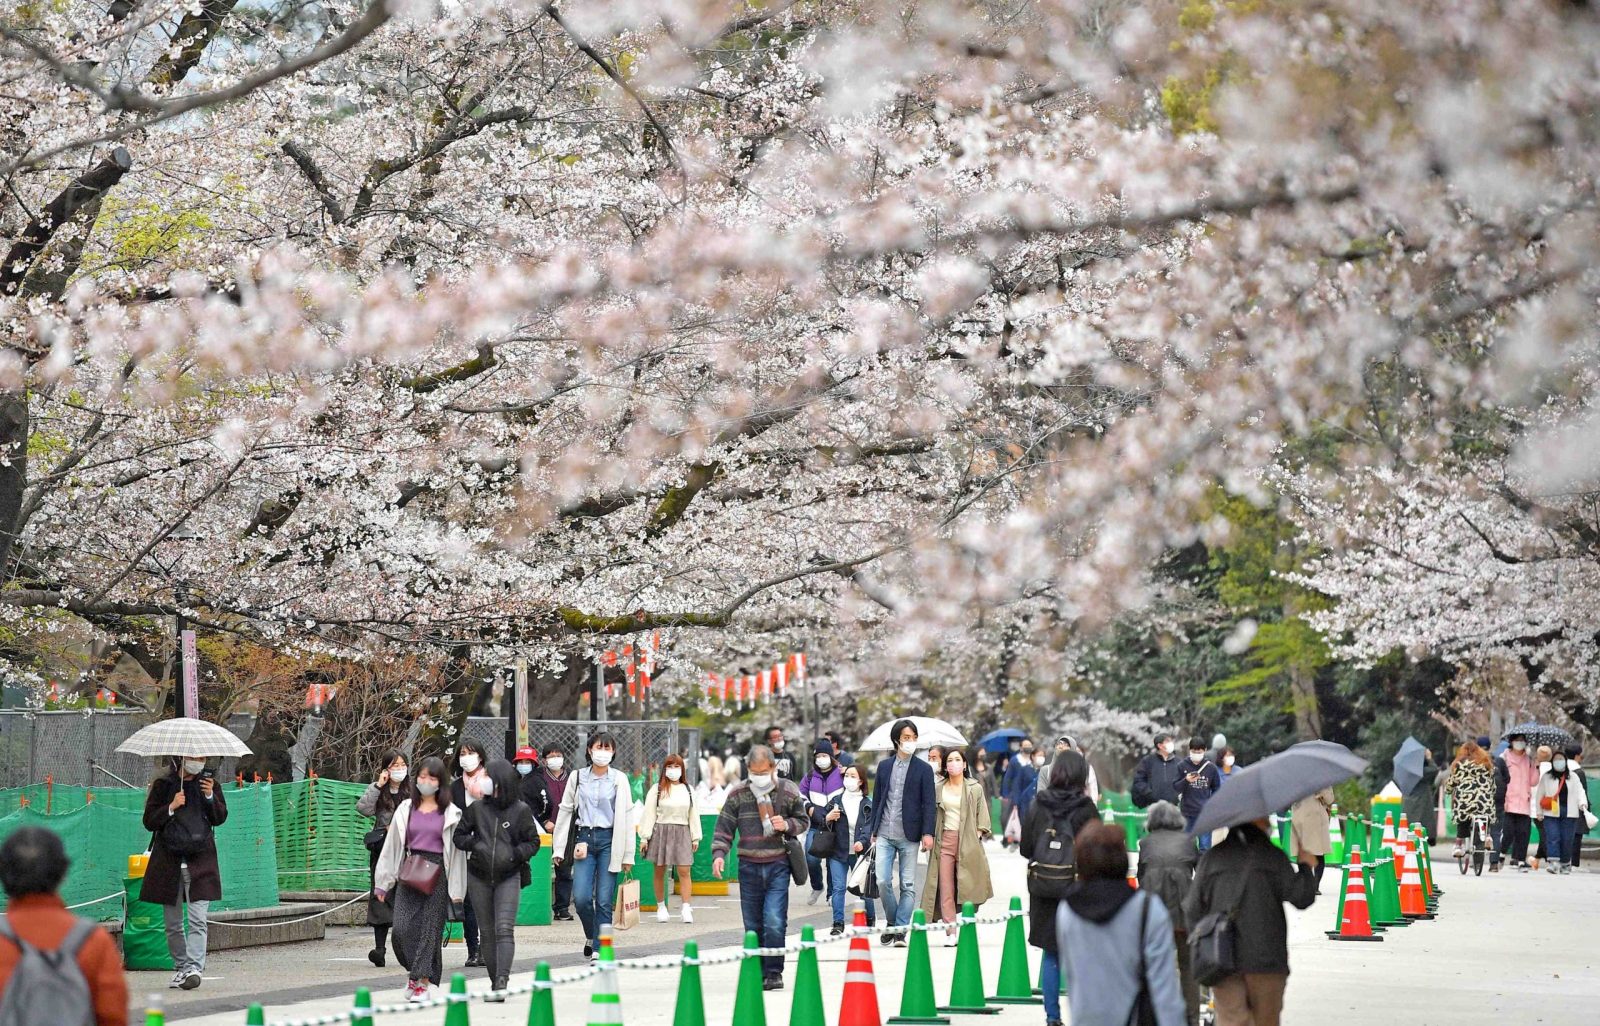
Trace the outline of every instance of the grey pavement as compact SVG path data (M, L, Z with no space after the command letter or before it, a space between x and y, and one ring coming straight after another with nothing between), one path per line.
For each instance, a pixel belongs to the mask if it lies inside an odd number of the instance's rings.
M1330 870L1317 904L1305 912L1290 911L1292 972L1283 1022L1293 1024L1341 1024L1381 1020L1416 1024L1513 1022L1573 1024L1600 1021L1600 956L1582 937L1600 910L1600 872L1581 871L1566 877L1512 873L1462 878L1440 848L1437 881L1445 890L1438 919L1397 930L1377 944L1336 943L1322 936L1333 924L1338 873ZM169 1019L191 1026L238 1026L252 997L266 1004L269 1023L347 1011L356 986L369 986L377 1004L400 1002L404 974L396 968L378 971L364 960L371 934L364 930L333 930L326 941L213 955L203 989L190 993L163 991ZM695 925L658 924L648 912L639 928L617 935L619 959L678 954L685 939L698 939L704 956L733 951L742 937L736 897L697 900ZM676 968L619 970L624 1022L631 1026L671 1026L679 973ZM580 969L581 934L574 923L519 929L516 985L529 982L534 961L548 959L557 978ZM884 1019L898 1012L905 951L871 945L880 1011ZM730 1023L738 970L731 964L702 968L709 1025ZM979 914L1001 913L1011 895L1023 893L1023 863L1018 856L990 847L997 895ZM819 948L824 1001L830 1023L838 1016L847 946L839 942ZM472 1003L473 1026L522 1026L528 1019L528 998L520 995L505 1005ZM588 980L555 989L556 1021L564 1026L588 1022ZM979 927L985 983L992 992L997 975L1004 927ZM955 955L931 934L934 977L940 1002L947 999ZM823 935L832 916L805 904L806 888L794 889L790 931L809 921ZM985 1021L1004 1026L1043 1023L1042 1008L1008 1007ZM770 1026L787 1025L792 988L765 996ZM376 1021L427 1026L443 1021L438 1009ZM136 1000L164 976L131 973ZM446 948L447 972L465 960L460 947ZM481 969L468 974L474 992L486 987ZM1029 948L1030 974L1037 975L1037 952Z

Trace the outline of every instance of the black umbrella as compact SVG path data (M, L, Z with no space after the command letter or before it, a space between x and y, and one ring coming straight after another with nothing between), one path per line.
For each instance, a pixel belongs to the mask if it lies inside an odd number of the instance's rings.
M1408 736L1399 748L1392 761L1394 782L1403 794L1409 794L1423 778L1426 749L1415 737Z
M1542 745L1548 745L1555 751L1561 750L1573 743L1573 736L1564 729L1549 725L1544 725L1531 721L1508 728L1501 736L1503 740L1514 735L1523 735L1532 749Z
M1367 768L1367 762L1341 745L1323 740L1298 744L1236 772L1205 805L1189 833L1196 834L1262 819L1290 807L1299 800L1361 774Z

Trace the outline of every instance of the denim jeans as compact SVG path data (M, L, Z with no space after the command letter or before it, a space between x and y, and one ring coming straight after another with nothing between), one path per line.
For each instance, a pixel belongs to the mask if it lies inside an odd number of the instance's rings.
M741 859L738 864L738 877L743 924L746 931L755 931L761 947L776 948L784 946L786 937L790 875L787 859L770 862L753 862ZM781 976L784 969L784 958L780 956L762 956L763 976Z
M849 863L843 857L827 859L827 878L829 887L834 923L848 923L845 917L846 901L846 887Z
M1575 844L1577 819L1563 816L1547 815L1540 822L1541 835L1545 838L1546 855L1549 861L1556 864L1572 863Z
M1199 851L1203 852L1208 851L1211 847L1211 832L1207 832L1196 836L1196 841ZM1185 816L1185 821L1186 829L1191 830L1199 815L1194 816Z
M897 927L909 924L915 904L915 875L919 840L893 839L879 835L877 840L876 867L879 889L885 910L887 927ZM894 868L897 857L899 862L898 895L896 895Z
M597 945L601 926L611 926L618 875L609 870L612 842L612 828L579 828L577 841L588 845L587 858L575 859L573 874L575 902L578 916L585 930L586 942L592 946Z
M1040 988L1043 992L1043 997L1046 1022L1061 1022L1061 977L1059 957L1056 951L1044 950L1042 954L1040 974Z
M820 891L824 889L823 860L810 854L812 839L816 832L816 827L808 829L804 842L807 859L809 882L813 891Z
M185 863L180 868L180 890L178 903L162 906L167 943L177 973L203 973L206 959L208 938L209 900L190 900L190 871Z

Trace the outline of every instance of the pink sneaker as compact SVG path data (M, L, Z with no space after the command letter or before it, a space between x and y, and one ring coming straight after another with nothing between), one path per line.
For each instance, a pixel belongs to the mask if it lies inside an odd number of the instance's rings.
M429 995L429 987L426 981L407 980L406 1002L411 1003L421 1003L427 1000Z

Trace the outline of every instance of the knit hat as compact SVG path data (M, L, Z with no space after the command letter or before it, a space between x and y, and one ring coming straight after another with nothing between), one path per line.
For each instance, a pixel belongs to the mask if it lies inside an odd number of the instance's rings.
M1476 738L1476 744L1481 748L1488 749L1491 744L1491 739L1486 735L1481 735Z

